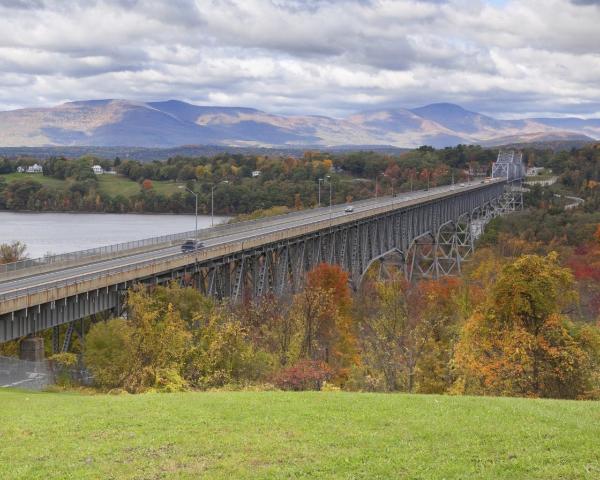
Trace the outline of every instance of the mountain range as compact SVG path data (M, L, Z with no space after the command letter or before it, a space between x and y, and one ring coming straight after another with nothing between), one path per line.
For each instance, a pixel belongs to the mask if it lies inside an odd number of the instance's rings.
M70 102L47 108L27 108L0 112L0 147L83 146L125 146L164 148L186 145L214 145L236 147L317 147L383 145L399 147L412 147L423 145L442 147L460 144L482 144L487 146L548 141L592 141L600 139L600 119L562 118L527 118L515 120L502 120L467 110L455 104L438 103L412 109L396 108L365 111L341 118L311 115L276 115L252 108L232 107L200 106L175 100L142 103L126 100L107 99Z

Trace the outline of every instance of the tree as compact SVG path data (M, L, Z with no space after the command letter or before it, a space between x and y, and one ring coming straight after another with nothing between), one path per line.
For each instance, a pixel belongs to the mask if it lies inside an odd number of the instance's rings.
M451 365L453 345L456 339L456 326L460 319L459 310L456 300L459 283L456 279L445 278L438 281L424 281L414 284L408 283L400 273L387 280L372 282L361 299L360 317L363 374L380 382L385 390L417 391L427 393L444 393L452 383Z
M576 298L571 271L558 265L558 255L552 252L548 256L526 255L505 266L486 301L465 323L456 349L455 362L460 374L459 388L468 393L546 397L574 398L585 393L589 386L591 367L594 361L592 351L585 348L573 324L562 313Z
M338 381L342 381L347 374L350 367L358 362L357 330L351 314L351 308L352 300L348 281L350 276L337 265L321 263L307 274L307 291L321 292L328 298L324 304L325 310L318 318L318 327L315 331L318 343L325 353L325 357L321 359L329 363L336 372Z
M151 190L153 188L153 184L152 180L148 179L145 179L142 183L142 189L146 191L149 190Z
M98 384L103 387L121 387L131 392L142 392L149 389L168 390L179 390L185 387L186 383L182 375L183 360L188 348L190 336L179 313L170 303L166 305L140 286L129 292L127 301L128 321L117 319L111 320L105 325L101 323L92 326L89 335L91 341L87 344L84 356L87 365L97 378Z
M118 318L104 322L100 322L92 326L86 338L86 347L84 353L84 361L86 365L93 374L95 383L102 388L109 389L122 387L126 384L133 364L136 368L138 363L133 363L131 346L132 328L126 320Z
M307 284L308 288L319 288L332 293L334 301L338 307L346 313L351 305L351 298L349 284L349 274L338 265L334 265L325 263L321 263L307 274Z
M13 263L27 258L26 251L27 246L23 243L18 241L14 241L11 243L0 244L0 264Z

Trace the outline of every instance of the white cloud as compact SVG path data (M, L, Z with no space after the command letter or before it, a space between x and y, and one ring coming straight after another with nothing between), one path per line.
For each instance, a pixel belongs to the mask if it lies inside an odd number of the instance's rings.
M182 99L198 103L249 106L273 112L344 115L357 110L382 106L411 106L438 101L448 101L501 116L524 112L589 114L600 109L600 9L592 1L546 0L517 0L488 3L481 0L418 1L414 0L133 0L0 0L0 108L50 105L67 100L95 98L130 98L136 100Z

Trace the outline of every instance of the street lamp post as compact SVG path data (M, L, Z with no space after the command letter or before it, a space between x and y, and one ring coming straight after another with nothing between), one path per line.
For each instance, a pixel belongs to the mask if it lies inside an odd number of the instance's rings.
M324 180L323 178L319 178L318 181L318 207L322 206L321 205L321 183L325 181Z
M198 194L185 186L180 186L177 188L186 190L190 193L195 196L195 238L197 241L198 237Z
M329 186L329 208L331 211L332 207L332 187L331 176L327 174L325 178L328 180Z

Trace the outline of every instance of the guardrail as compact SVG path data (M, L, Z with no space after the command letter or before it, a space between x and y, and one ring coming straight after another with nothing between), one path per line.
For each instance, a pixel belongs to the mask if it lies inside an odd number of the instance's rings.
M161 258L146 260L132 264L116 267L99 272L77 275L77 280L69 279L58 280L0 295L0 301L4 301L27 296L44 291L78 284L87 281L99 279L117 274L141 269L182 254L172 254ZM433 192L407 199L396 204L393 197L390 202L366 212L358 212L347 217L352 217L366 213L376 215L392 209L401 208L407 208L413 206L412 201L421 200L426 200L430 197L439 198L440 194L453 192L457 194L461 192L452 190L448 192ZM217 245L201 249L202 255L210 258L210 252L222 249L224 245L240 243L243 250L244 243L259 237L264 237L265 232L250 234L242 240L230 240ZM301 226L306 227L323 222L325 224L333 219L325 219L319 218L305 223ZM295 226L286 226L269 233L272 234L279 233L299 227ZM238 227L245 221L240 223L220 225L221 227L234 226ZM335 220L344 219L345 215L336 217ZM373 203L373 200L368 200L363 203ZM482 185L468 185L472 187L479 187ZM502 180L493 183L499 183L504 181ZM475 189L471 188L467 191Z
M46 256L33 259L27 259L0 265L0 275L26 269L65 264L71 264L79 260L90 259L96 259L100 260L104 258L119 256L116 254L154 247L173 245L184 241L189 238L194 238L195 230L183 232L115 244L78 251ZM296 212L291 212L271 217L265 217L239 222L219 224L215 226L198 230L198 236L200 240L210 238L223 231L244 229L253 225L278 218L291 218L305 214L305 210Z
M148 238L73 252L46 256L33 259L27 259L0 265L0 275L27 269L50 266L71 265L80 260L92 259L99 260L106 258L120 256L117 254L155 247L175 245L184 241L189 238L194 238L195 230ZM244 230L254 225L284 218L292 218L303 215L307 211L296 211L269 217L265 217L239 222L219 224L215 226L198 230L198 238L202 240L211 238L224 231L233 231ZM373 202L373 198L355 203L359 204Z
M148 246L154 246L158 245L186 239L191 235L193 237L195 231L191 231L143 239L116 244L73 252L46 256L33 259L27 259L15 262L0 265L0 273L10 272L35 267L54 264L71 262L79 259L93 257L100 257L108 255L113 255L119 252L138 249Z

